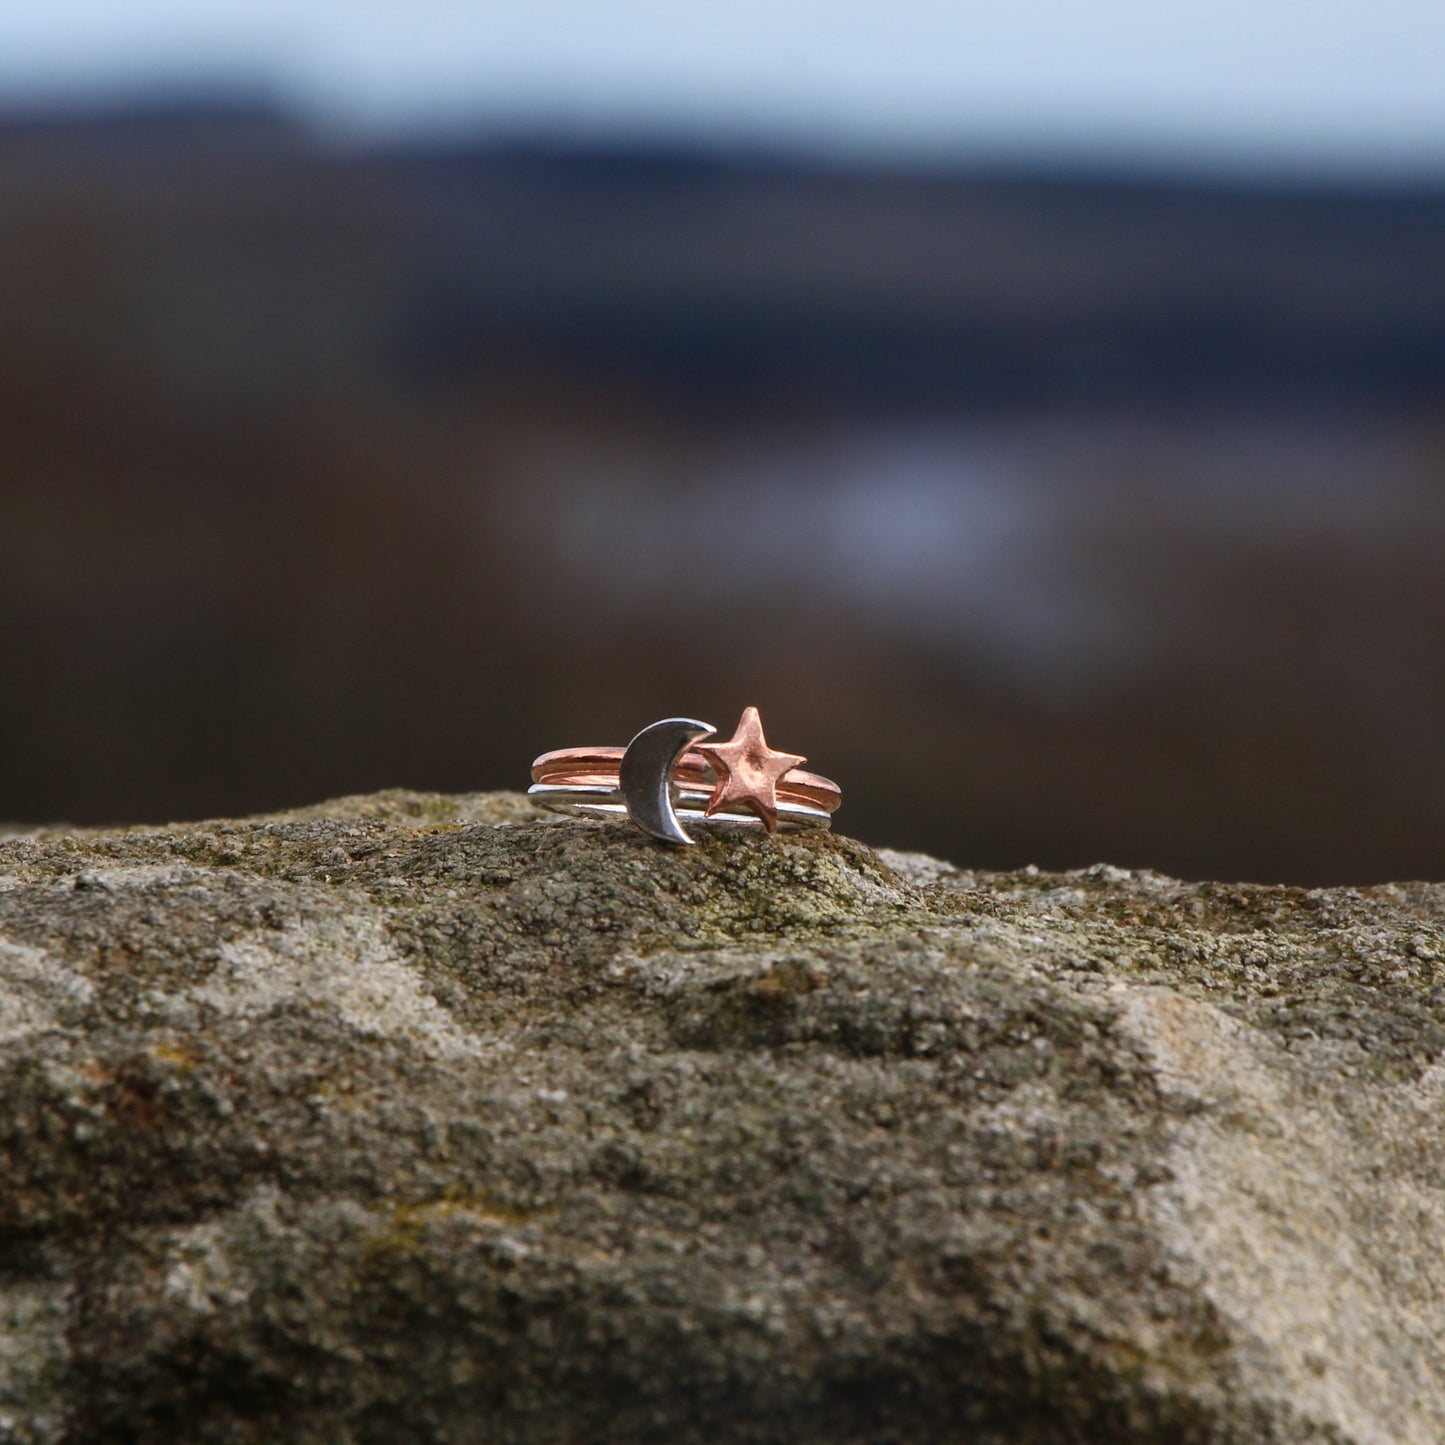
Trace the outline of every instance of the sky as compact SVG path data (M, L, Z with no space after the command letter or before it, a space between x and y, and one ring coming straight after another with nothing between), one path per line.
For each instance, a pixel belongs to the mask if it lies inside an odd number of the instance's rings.
M0 101L20 103L212 84L268 90L327 126L360 131L500 127L717 137L863 152L1068 151L1211 162L1445 170L1445 0L872 0L729 0L709 5L670 0L89 0L0 0Z

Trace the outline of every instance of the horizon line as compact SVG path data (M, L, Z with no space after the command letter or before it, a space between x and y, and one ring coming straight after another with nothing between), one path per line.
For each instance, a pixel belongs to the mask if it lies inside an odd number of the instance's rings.
M0 84L0 141L23 130L99 130L107 126L169 126L207 120L266 128L326 151L362 154L393 150L457 149L617 154L748 165L935 176L999 173L1123 181L1175 181L1286 188L1427 189L1445 188L1445 146L1438 155L1386 147L1349 151L1174 138L1149 144L1111 132L1011 132L1004 128L953 137L830 133L827 126L785 125L742 116L724 121L660 109L629 115L610 110L477 104L434 112L368 117L343 107L310 101L292 86L200 70L176 77L112 78L79 84L35 86L8 92Z

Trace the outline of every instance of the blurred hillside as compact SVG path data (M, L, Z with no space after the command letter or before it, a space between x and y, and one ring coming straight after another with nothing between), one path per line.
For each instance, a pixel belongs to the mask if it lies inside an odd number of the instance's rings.
M729 727L745 702L760 705L772 739L843 783L847 831L984 865L1113 861L1202 875L1333 881L1445 873L1445 189L1275 185L1165 176L849 167L764 155L506 143L348 147L324 143L263 106L210 104L0 118L0 558L0 816L85 822L236 813L393 784L448 788L523 786L532 754L565 743L621 742L654 717L683 712Z

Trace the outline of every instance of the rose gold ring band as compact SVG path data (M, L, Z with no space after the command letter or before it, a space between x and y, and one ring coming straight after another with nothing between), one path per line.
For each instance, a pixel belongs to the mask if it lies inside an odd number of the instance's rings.
M531 777L534 784L574 787L618 787L620 762L626 749L619 747L593 747L554 750L540 755L532 764ZM804 805L831 813L841 805L841 790L835 782L816 774L794 767L778 781L776 791L778 801ZM689 748L673 767L672 781L679 786L694 789L711 789L715 781L714 771L703 755Z

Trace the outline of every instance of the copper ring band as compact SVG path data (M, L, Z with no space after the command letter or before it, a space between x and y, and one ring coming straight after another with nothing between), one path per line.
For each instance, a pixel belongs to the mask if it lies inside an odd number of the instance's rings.
M550 788L565 787L570 789L617 788L620 762L625 749L620 747L591 747L554 750L541 755L531 764L532 783ZM837 784L820 775L795 768L782 777L777 784L777 798L780 805L784 803L830 814L841 805L841 790ZM672 774L674 784L689 791L711 791L715 781L714 771L702 754L689 749L675 765Z

